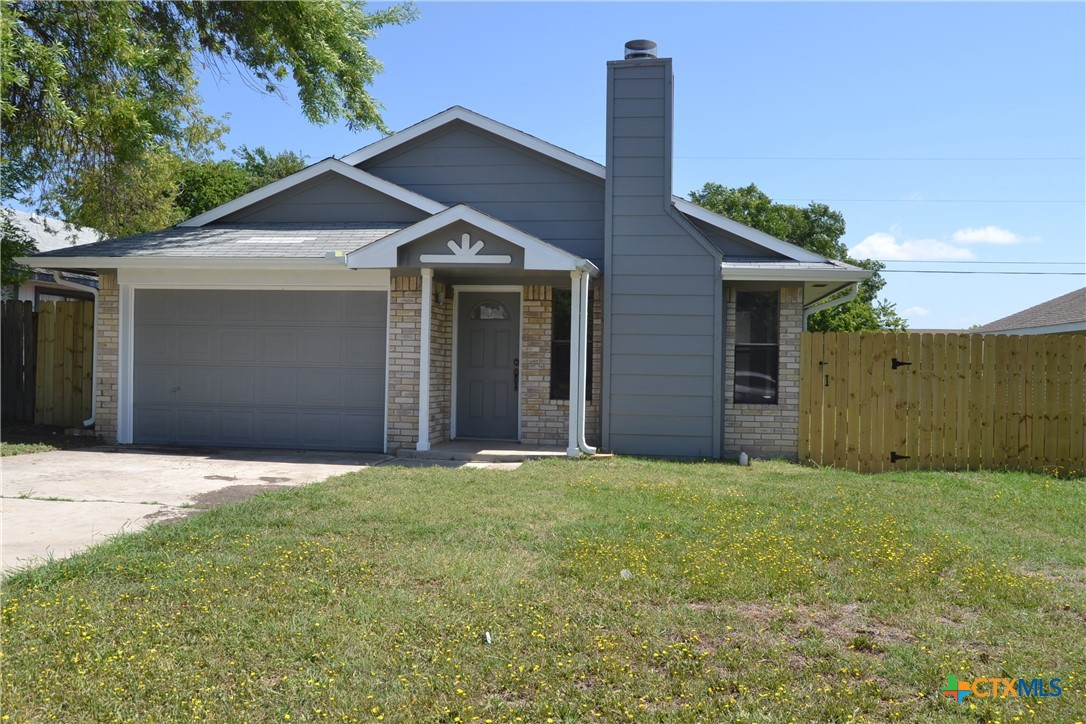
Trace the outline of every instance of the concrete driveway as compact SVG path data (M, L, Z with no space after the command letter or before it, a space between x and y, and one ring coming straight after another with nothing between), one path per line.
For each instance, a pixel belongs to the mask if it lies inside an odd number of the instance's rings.
M310 453L277 451L175 450L102 447L3 457L0 512L0 573L54 558L64 557L119 533L138 531L155 521L186 515L193 507L202 508L247 498L260 492L304 484L391 460L385 455L342 453Z

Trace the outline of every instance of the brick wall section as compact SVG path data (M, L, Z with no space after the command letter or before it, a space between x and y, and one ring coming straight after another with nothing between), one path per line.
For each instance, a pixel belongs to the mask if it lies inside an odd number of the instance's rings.
M800 336L802 331L803 293L799 286L780 289L780 312L778 405L734 404L735 288L727 288L725 346L723 456L734 458L743 450L753 457L769 458L780 457L795 460L798 454L798 420L800 373Z
M550 382L551 376L550 357L551 343L552 287L531 285L524 288L522 319L521 384L521 439L524 444L568 446L569 403L565 400L550 400ZM602 330L601 296L597 289L593 295L593 400L588 403L586 414L586 437L589 445L598 445L600 434L600 410Z
M417 443L418 421L420 315L421 277L392 277L391 282L389 306L388 363L388 448L392 453L401 448L414 449Z
M435 281L433 287L435 295L445 294L444 302L440 305L435 302L432 307L431 334L430 420L429 425L431 445L449 440L450 433L452 376L452 296L445 284Z
M108 442L116 442L118 425L119 368L119 288L116 273L100 273L96 333L97 337L97 378L95 385L94 401L96 413L95 432Z

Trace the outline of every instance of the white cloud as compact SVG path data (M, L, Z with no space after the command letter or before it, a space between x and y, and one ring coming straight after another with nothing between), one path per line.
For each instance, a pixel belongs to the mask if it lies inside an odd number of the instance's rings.
M953 242L962 244L985 243L1003 245L1021 243L1022 239L1012 232L990 225L979 228L968 228L955 231L952 237Z
M871 259L897 261L929 260L934 261L961 260L972 260L976 258L971 250L960 248L936 239L921 239L898 242L896 236L883 232L877 232L870 235L849 250L851 256L861 259Z
M913 306L904 310L903 314L908 317L922 317L927 315L931 312L929 309L919 306Z

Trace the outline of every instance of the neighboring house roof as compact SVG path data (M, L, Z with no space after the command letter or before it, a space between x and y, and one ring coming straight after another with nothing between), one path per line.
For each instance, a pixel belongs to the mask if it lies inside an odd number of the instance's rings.
M331 252L348 252L364 246L403 228L407 224L371 223L268 223L264 224L228 224L191 228L173 228L105 241L75 248L60 249L40 255L36 258L150 257L157 256L184 257L322 258Z
M1037 334L1082 331L1086 332L1086 287L1084 287L968 331L975 333Z
M16 209L10 209L16 223L28 233L34 240L40 253L96 242L100 239L100 234L92 228L70 226L64 221Z

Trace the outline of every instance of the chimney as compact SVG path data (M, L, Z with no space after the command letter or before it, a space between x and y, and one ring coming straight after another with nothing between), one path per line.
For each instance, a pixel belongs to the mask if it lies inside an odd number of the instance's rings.
M662 212L669 206L671 197L673 82L671 58L658 58L656 42L640 39L625 43L623 60L608 62L607 131L607 179L616 198L631 195L655 198L654 207Z

